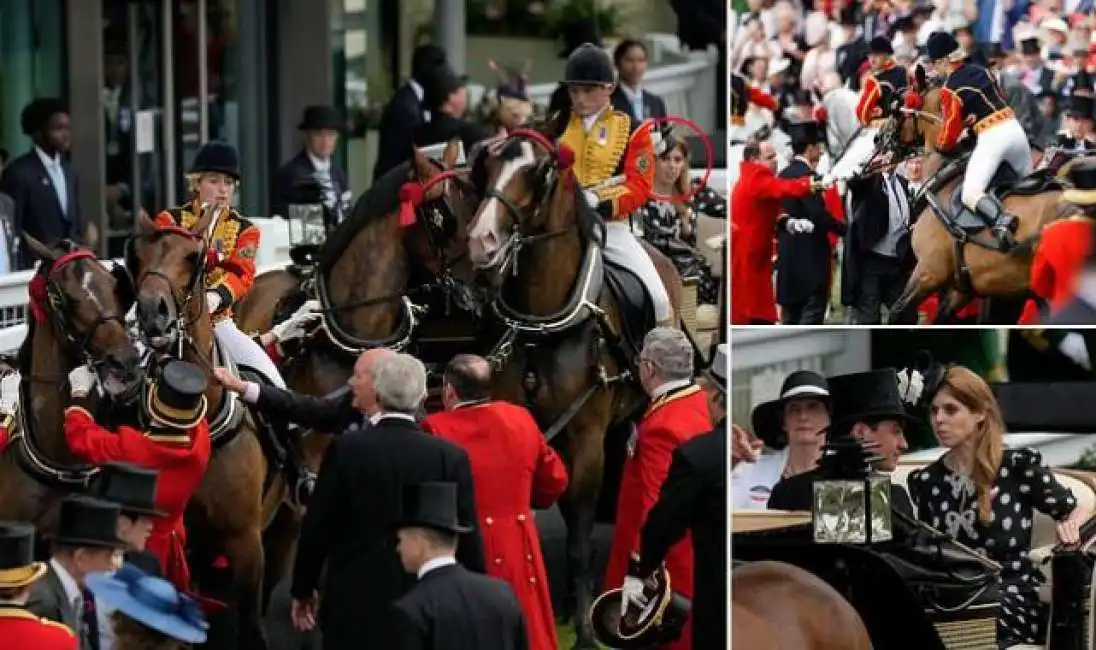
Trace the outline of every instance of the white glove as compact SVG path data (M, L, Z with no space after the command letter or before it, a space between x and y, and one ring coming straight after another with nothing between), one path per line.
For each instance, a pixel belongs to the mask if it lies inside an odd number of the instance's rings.
M601 201L597 194L590 190L583 190L583 196L588 206L593 209L597 208Z
M785 228L788 233L793 235L813 232L814 228L814 224L808 219L789 218L785 223Z
M642 579L629 575L626 576L622 587L621 610L621 616L625 615L630 604L636 604L644 608L647 604L647 600L644 594L644 582Z
M76 368L69 373L68 378L70 386L70 396L74 398L83 398L87 396L96 382L96 377L85 364Z
M215 313L221 306L221 298L219 294L213 291L206 292L206 297L208 309L211 314Z
M1075 332L1071 332L1065 336L1058 346L1061 352L1086 370L1092 370L1091 362L1085 341L1082 335Z
M309 300L304 303L290 318L272 328L272 333L279 342L283 342L305 337L307 327L321 318L319 300Z

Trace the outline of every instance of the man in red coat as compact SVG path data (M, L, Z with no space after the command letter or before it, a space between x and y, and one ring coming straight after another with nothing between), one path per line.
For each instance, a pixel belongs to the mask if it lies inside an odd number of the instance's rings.
M813 192L825 189L824 185L808 176L794 179L776 178L777 155L770 141L749 141L745 146L739 176L731 195L731 213L733 236L731 240L731 324L774 324L778 318L774 293L772 258L777 219L782 210L781 203L782 199L801 198Z
M182 517L187 504L203 478L211 453L210 434L206 417L206 377L199 367L185 361L171 361L163 369L160 376L150 389L147 407L151 424L147 433L124 425L115 432L98 426L89 412L78 406L71 406L65 411L64 432L71 451L90 465L100 465L110 462L126 462L158 471L155 500L156 509L165 514L155 519L145 548L158 557L165 577L183 591L190 591L190 577L185 554L186 531ZM83 365L69 374L72 398L79 399L86 397L95 382L94 375Z
M510 584L523 610L530 650L555 650L558 646L548 581L535 522L529 507L548 508L564 493L568 482L567 472L561 460L547 443L537 423L525 408L501 401L490 401L491 367L484 358L462 353L451 360L444 372L442 397L446 411L429 415L422 423L423 429L458 445L466 451L470 460L475 493L475 508L484 545L487 573Z
M705 393L694 383L693 349L686 335L678 329L659 327L646 334L640 357L639 380L652 401L628 444L628 454L622 474L613 539L608 557L604 587L612 588L623 584L632 558L639 553L640 531L649 511L658 499L660 489L668 473L673 453L680 444L712 429ZM675 591L689 598L693 596L693 559L691 535L686 535L669 549L665 561ZM674 650L691 649L691 623L687 623L680 639L666 647Z

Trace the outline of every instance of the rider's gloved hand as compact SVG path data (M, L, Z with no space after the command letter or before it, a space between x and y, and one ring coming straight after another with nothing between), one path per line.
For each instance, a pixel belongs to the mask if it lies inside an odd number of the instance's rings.
M87 397L96 382L96 377L86 365L80 365L69 373L68 378L70 386L70 396L73 398L82 398Z
M210 314L216 313L221 306L221 296L217 293L213 291L207 291L206 296L207 304Z
M1058 346L1059 351L1086 370L1092 371L1092 367L1090 358L1085 341L1082 335L1076 332L1071 332L1064 337Z
M320 312L321 307L318 300L309 300L304 303L290 318L272 328L272 332L278 342L283 342L305 337L308 327L318 321L323 316Z
M590 190L583 190L583 196L588 206L593 209L597 209L600 203L600 197L594 192Z

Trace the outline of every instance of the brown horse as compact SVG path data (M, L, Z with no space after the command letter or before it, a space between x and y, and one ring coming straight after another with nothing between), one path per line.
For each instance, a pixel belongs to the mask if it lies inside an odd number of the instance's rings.
M937 136L942 123L939 89L933 89L924 94L923 106L914 123L926 150L924 173L933 181L933 199L938 208L928 205L920 212L912 229L911 244L917 262L903 291L891 309L891 313L898 313L911 304L918 304L932 293L947 289L946 298L942 300L937 322L946 321L975 297L1018 299L1029 297L1029 279L1035 241L1044 226L1059 216L1058 205L1061 199L1061 187L1055 183L1035 195L1027 191L1008 195L1004 201L1005 208L1020 218L1020 227L1015 235L1020 247L1009 253L1001 252L987 229L980 232L956 234L943 223L944 216L936 213L937 209L950 210L954 193L960 190L965 164L955 168L945 167L949 161L935 149Z
M117 275L106 269L89 250L79 249L64 241L56 251L25 235L28 245L43 260L31 285L31 301L27 335L19 354L21 379L18 417L7 432L13 436L0 455L0 519L36 522L41 533L55 529L56 501L64 492L82 490L95 470L72 454L63 434L63 411L68 400L67 375L76 366L89 362L109 396L122 397L141 384L139 354L122 321L132 299L132 290L124 273Z
M731 581L731 608L732 646L760 650L871 650L872 644L867 630L858 613L848 601L830 585L812 574L794 565L771 561L755 561L733 570Z
M227 559L233 575L234 599L240 622L240 649L265 649L266 642L261 623L264 577L263 527L271 520L287 494L284 478L272 468L261 448L254 421L248 413L222 436L214 432L214 452L202 483L188 508L188 527L193 531L192 546L218 548ZM214 214L206 210L189 231L177 226L159 227L143 215L127 262L136 280L138 320L145 336L153 344L171 340L171 328L179 326L178 336L183 337L183 358L205 369L209 382L206 395L211 421L227 395L211 375L214 337L212 320L202 291L206 269L206 243L201 236ZM199 565L194 572L199 581L204 566ZM269 474L270 486L263 492Z
M528 405L543 427L549 440L560 449L570 475L568 491L560 505L567 527L568 558L575 604L576 648L594 648L593 635L585 616L591 601L591 541L605 465L605 441L608 427L642 406L645 397L630 380L634 351L624 340L640 344L647 327L623 316L626 306L609 289L609 273L601 274L600 248L594 244L604 238L601 220L585 203L581 189L565 161L544 134L555 132L551 123L542 131L516 130L501 147L481 155L473 165L473 180L486 198L477 211L471 232L470 253L480 272L502 290L494 305L505 325L505 334L489 357L496 369L495 396L515 403ZM675 308L680 304L681 280L670 260L646 245Z

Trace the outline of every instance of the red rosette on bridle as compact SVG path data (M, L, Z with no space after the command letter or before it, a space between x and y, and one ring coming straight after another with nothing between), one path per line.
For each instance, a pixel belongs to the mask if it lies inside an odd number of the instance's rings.
M47 314L45 305L47 298L47 290L46 279L42 273L36 273L28 285L29 301L29 306L32 316L37 324L43 324L46 320Z
M443 181L457 177L457 172L450 170L435 175L423 182L415 180L405 182L400 188L399 195L400 206L399 211L399 227L406 228L414 226L417 220L416 212L424 203L427 192L435 185Z

